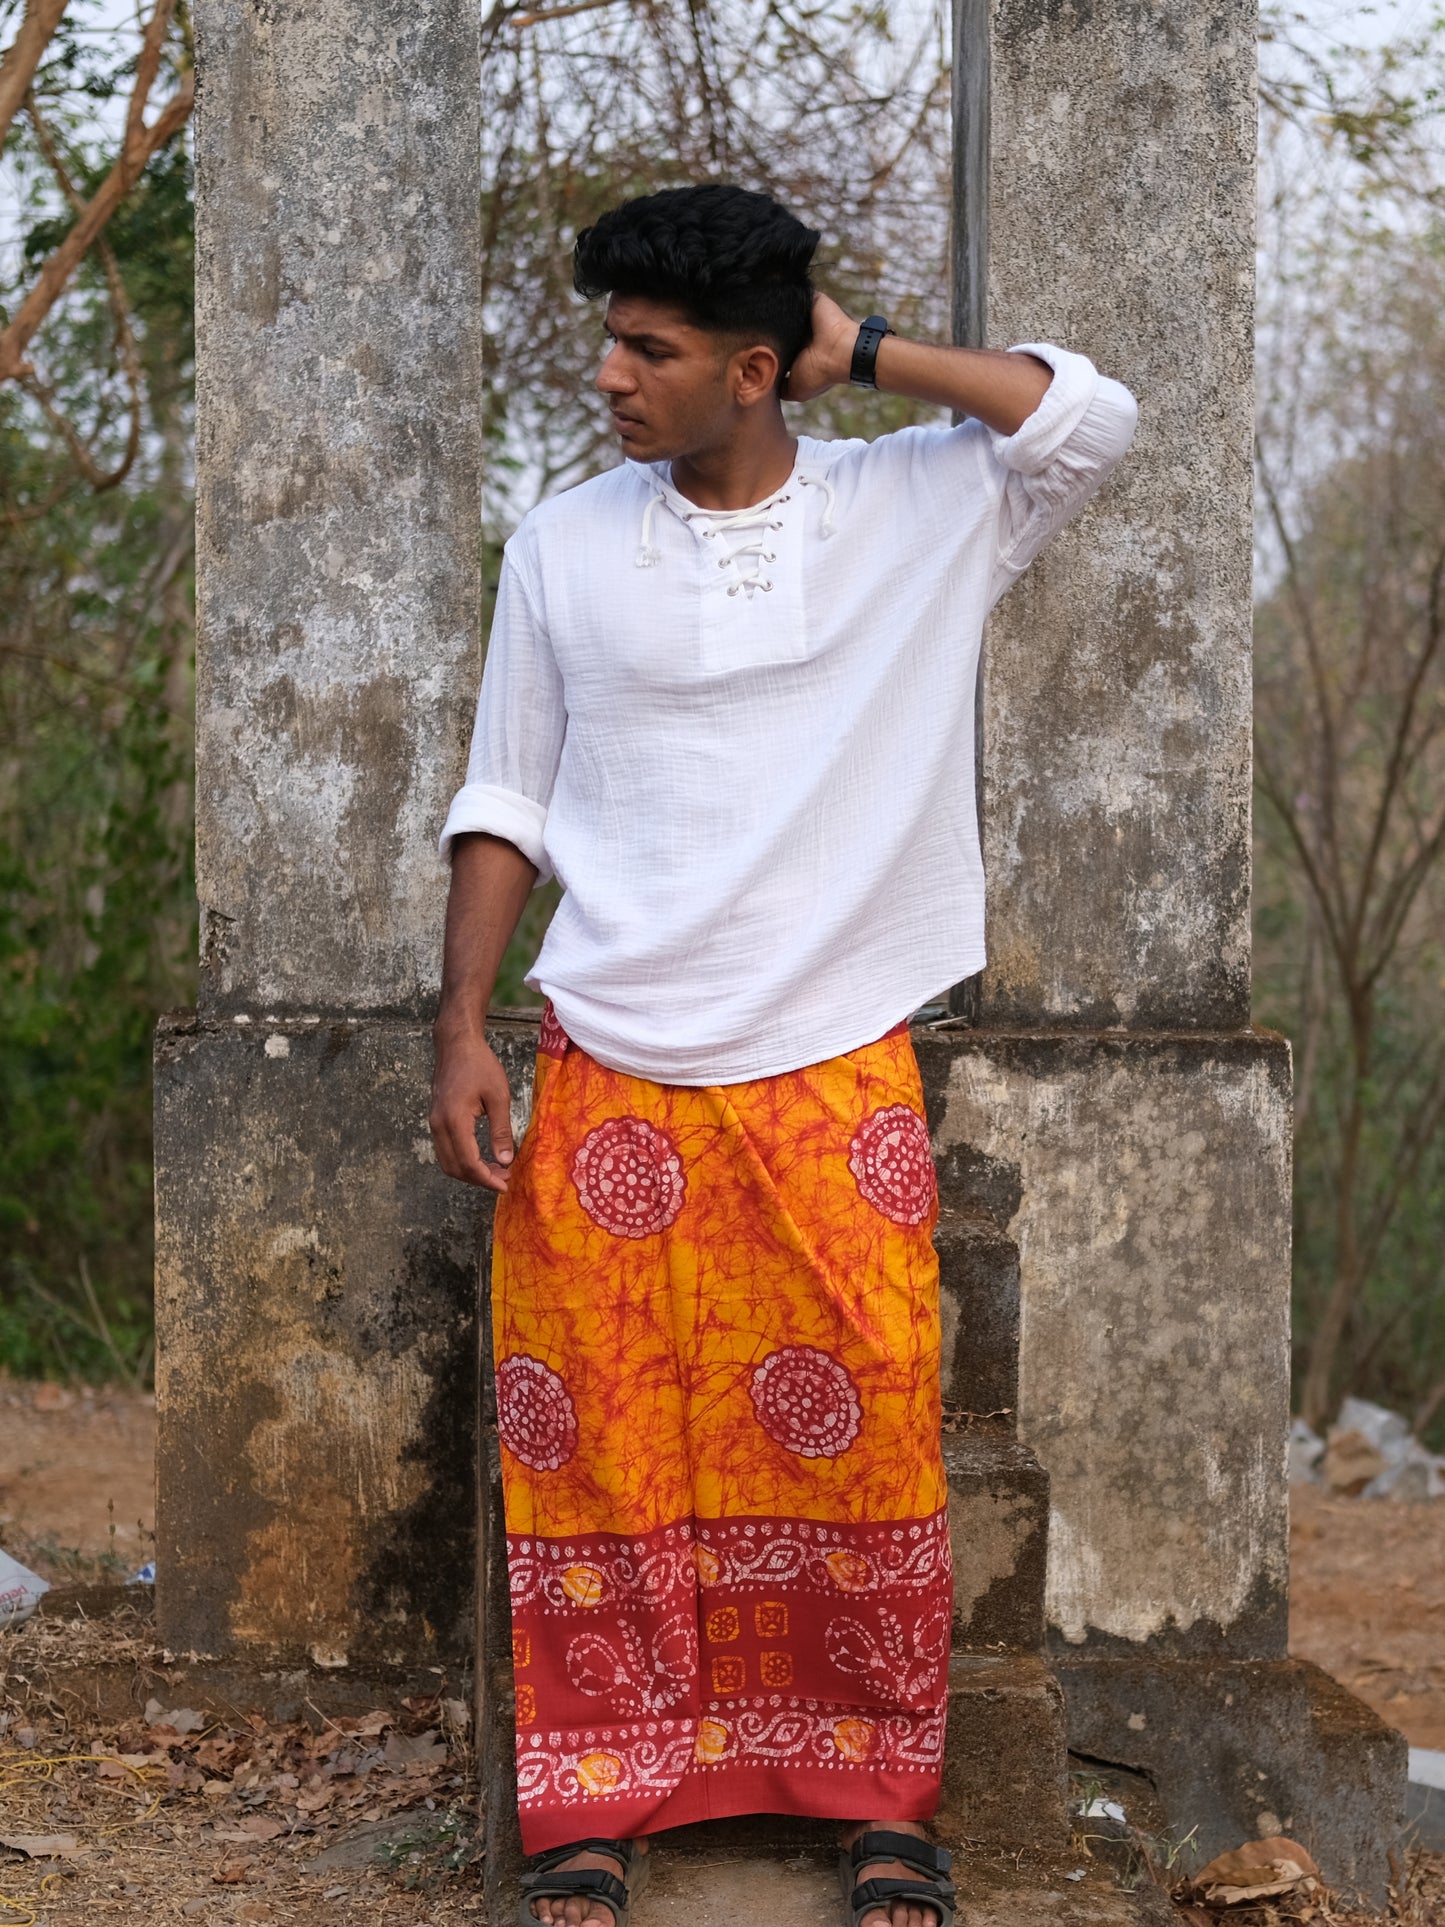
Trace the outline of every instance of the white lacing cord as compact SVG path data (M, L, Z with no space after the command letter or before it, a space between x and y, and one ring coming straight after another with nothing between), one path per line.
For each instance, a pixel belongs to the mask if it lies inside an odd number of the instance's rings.
M799 486L813 486L823 489L825 498L824 511L820 522L818 534L825 539L829 538L836 532L832 518L835 501L835 491L830 481L824 476L798 475L797 480Z
M654 490L643 512L640 545L636 558L635 566L642 568L654 566L660 559L660 551L651 543L651 526L654 512L665 499L660 492Z
M718 567L738 569L738 579L728 586L727 593L730 597L742 591L751 599L754 591L770 592L775 585L764 573L764 565L777 560L776 551L768 546L768 533L783 528L783 520L772 513L791 498L785 493L765 503L733 511L701 511L683 516L688 523L698 525L705 540L753 532L753 539L743 542L719 555ZM740 566L750 560L754 565L752 574L742 574Z
M770 593L774 582L763 574L764 565L777 560L776 551L767 547L767 533L783 528L783 521L772 513L791 499L786 492L765 503L733 511L699 511L681 515L690 525L697 523L705 540L753 531L755 536L719 556L718 567L727 569L751 560L755 565L752 575L741 574L727 589L729 597L745 590L750 600L755 589ZM666 498L661 490L654 490L644 510L636 567L653 567L660 559L660 552L652 541L652 517ZM796 485L820 487L824 493L824 509L817 533L826 540L836 532L832 518L836 491L825 476L797 475Z

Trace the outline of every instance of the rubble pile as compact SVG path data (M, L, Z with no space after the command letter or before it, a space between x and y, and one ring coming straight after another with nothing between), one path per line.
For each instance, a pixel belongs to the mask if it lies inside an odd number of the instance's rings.
M1345 1399L1336 1420L1323 1439L1299 1418L1292 1423L1289 1448L1290 1482L1320 1483L1339 1496L1392 1499L1403 1502L1421 1502L1445 1497L1445 1456L1431 1452L1414 1437L1405 1418L1369 1401L1353 1397Z

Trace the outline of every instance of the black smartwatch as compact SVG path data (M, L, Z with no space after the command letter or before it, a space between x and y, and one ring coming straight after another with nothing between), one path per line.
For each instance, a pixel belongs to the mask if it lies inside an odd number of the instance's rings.
M868 317L861 323L853 352L849 378L852 385L877 389L875 366L878 347L884 337L895 333L884 316L875 314Z

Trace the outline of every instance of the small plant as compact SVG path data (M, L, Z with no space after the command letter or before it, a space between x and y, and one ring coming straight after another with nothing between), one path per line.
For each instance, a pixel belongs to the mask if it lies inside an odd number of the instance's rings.
M418 1813L414 1826L377 1844L373 1857L387 1869L399 1875L404 1891L424 1889L480 1860L483 1850L472 1813L454 1805L424 1816Z

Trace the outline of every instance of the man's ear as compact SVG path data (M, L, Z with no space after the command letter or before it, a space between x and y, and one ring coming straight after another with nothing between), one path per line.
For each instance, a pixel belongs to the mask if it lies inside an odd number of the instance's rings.
M735 400L742 406L752 406L776 393L781 372L780 358L775 349L763 342L738 350L732 358L730 372Z

